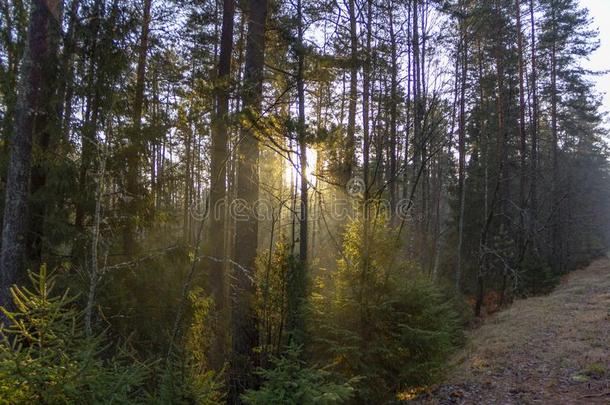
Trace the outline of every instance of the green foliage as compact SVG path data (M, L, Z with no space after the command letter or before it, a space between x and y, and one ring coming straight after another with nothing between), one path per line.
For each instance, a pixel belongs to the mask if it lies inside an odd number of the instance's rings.
M264 382L259 390L251 390L247 392L242 397L247 404L258 405L280 404L285 405L308 405L312 404L327 405L344 403L353 397L354 392L353 381L340 384L334 381L333 374L328 371L319 368L307 367L305 362L301 358L301 349L294 345L290 345L282 357L273 359L271 368L258 370L258 374L263 378Z
M272 253L268 251L258 256L257 261L256 283L257 285L256 308L260 322L261 350L264 358L270 353L277 352L281 345L283 327L288 309L288 300L286 291L288 280L288 275L293 264L293 259L290 254L290 248L283 237L276 243Z
M196 287L187 295L192 309L192 318L184 339L184 344L173 348L175 352L169 360L159 362L156 371L156 388L149 398L149 403L160 404L190 404L211 405L224 403L221 376L208 368L208 356L212 348L213 334L212 330L214 306L213 299L205 294L202 288Z
M365 241L362 222L356 221L347 228L344 245L344 257L339 264L339 270L332 280L331 292L314 294L314 315L319 318L318 343L317 351L323 357L336 359L336 369L348 378L362 376L361 382L356 386L358 398L364 402L390 400L399 390L433 382L442 372L447 357L461 341L461 320L451 301L432 280L409 267L406 263L393 264L392 252L394 248L395 235L387 225L385 218L377 217L369 226L369 239Z
M199 364L189 359L183 355L173 356L170 362L160 362L158 369L159 375L156 389L148 398L147 403L163 405L167 404L178 405L184 404L213 405L225 403L222 392L222 385L216 375L213 371L204 370Z
M145 258L141 262L120 271L106 273L104 283L99 289L98 302L107 314L119 314L121 315L109 318L113 332L122 336L129 336L135 342L139 355L146 357L156 357L167 352L170 344L171 332L182 295L182 287L191 267L189 260L189 249L181 245L175 249ZM196 263L197 268L192 285L197 286L205 285L203 267L202 263ZM196 304L191 302L183 317L184 321L191 319ZM141 247L153 250L155 247L142 243ZM76 288L87 288L77 284Z
M185 347L187 351L196 363L202 366L207 365L207 355L211 349L213 337L212 328L213 318L214 302L212 298L205 295L201 288L196 288L187 295L193 309L193 316L187 334L185 342Z
M12 292L15 311L0 308L8 321L1 331L2 339L0 346L0 403L13 404L37 403L58 404L83 403L91 404L102 403L137 403L141 385L146 375L144 367L123 355L116 357L101 356L104 348L102 336L86 336L82 320L83 312L76 309L74 305L75 298L67 292L62 295L53 296L55 276L48 274L44 265L38 274L30 273L31 288L13 287Z
M553 273L552 268L546 263L528 251L522 262L520 270L520 276L517 285L519 295L524 296L528 296L547 293L550 292L559 280L559 276Z

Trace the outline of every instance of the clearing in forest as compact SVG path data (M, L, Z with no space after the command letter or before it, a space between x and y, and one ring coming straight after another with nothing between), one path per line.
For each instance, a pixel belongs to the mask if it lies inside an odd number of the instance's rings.
M574 272L565 277L560 286L550 295L519 300L508 309L486 320L482 326L470 332L467 346L453 358L453 367L445 383L434 388L415 401L425 404L610 404L610 259L605 258L596 261L586 268Z

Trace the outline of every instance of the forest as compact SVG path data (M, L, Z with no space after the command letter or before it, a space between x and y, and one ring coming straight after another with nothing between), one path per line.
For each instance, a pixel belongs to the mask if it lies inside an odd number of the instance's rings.
M0 267L0 404L391 404L410 400L414 391L443 379L450 356L465 344L472 325L519 299L549 293L564 275L605 255L610 245L610 164L602 99L584 62L600 45L589 11L573 0L0 0L0 212L2 224Z

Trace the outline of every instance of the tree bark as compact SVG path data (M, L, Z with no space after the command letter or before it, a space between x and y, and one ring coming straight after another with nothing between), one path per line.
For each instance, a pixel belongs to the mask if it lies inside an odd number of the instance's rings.
M141 187L139 179L140 162L143 152L143 142L141 138L141 122L143 110L146 66L149 44L149 37L152 0L144 0L143 11L143 16L138 54L138 61L136 71L136 79L135 94L133 114L133 132L130 138L130 143L128 147L126 160L127 166L126 192L127 204L127 218L123 236L123 240L125 253L129 256L133 255L136 250L135 229L135 218L138 214L141 195Z
M531 176L531 221L531 230L533 233L534 243L536 244L535 228L537 220L538 203L537 199L538 157L538 107L537 70L536 31L534 5L534 0L530 0L531 47L531 73L532 81L531 85L532 89L532 112L531 135L531 156L530 160Z
M458 138L458 151L459 157L458 178L459 200L458 237L457 267L455 279L456 291L460 289L462 273L462 258L464 226L465 196L466 196L465 177L466 155L465 145L466 125L465 107L468 63L468 44L466 36L465 21L462 21L461 34L462 49L461 50L461 59L460 98L460 102Z
M218 260L212 260L208 261L210 268L210 291L215 303L215 308L219 318L211 361L213 368L221 368L225 350L225 322L221 320L226 318L225 285L224 263L225 259L225 221L226 183L227 177L226 168L228 156L229 99L230 93L231 67L233 48L233 39L235 4L235 0L223 0L223 17L221 33L217 83L215 90L216 111L213 124L212 135L210 173L211 172L209 210L210 215L208 241L208 255Z
M526 231L525 226L526 202L527 163L526 158L527 151L526 138L525 107L524 65L523 48L523 37L521 21L521 5L520 0L515 0L516 15L518 42L517 40L518 56L519 84L519 134L520 156L520 167L521 171L520 175L519 202L519 221L518 254L519 262L525 254L525 245L527 238L525 235Z
M232 314L232 357L229 388L229 403L236 404L241 403L240 394L249 388L253 387L255 382L252 374L255 363L254 349L258 344L258 337L256 315L253 307L255 295L255 285L253 281L258 242L258 222L253 210L259 194L259 143L256 132L261 112L265 45L265 29L268 5L267 0L250 0L248 12L248 29L246 49L243 96L243 111L246 119L240 131L239 158L237 164L237 200L247 208L244 217L238 220L236 231L236 240L239 245L236 250L232 294L233 305Z
M78 23L78 11L80 6L81 0L72 0L69 13L69 23L65 39L61 70L62 74L58 91L60 104L59 116L61 120L61 147L65 148L68 142L72 114L74 89L74 75L75 71L74 60L76 49L76 28Z
M557 51L556 47L557 29L555 3L551 2L552 23L551 56L551 76L550 80L551 102L551 121L552 143L552 211L551 234L553 265L555 271L560 272L563 261L563 253L560 244L560 233L561 205L559 199L559 164L558 125L557 76Z
M84 233L85 218L90 209L90 174L91 164L95 161L94 154L97 143L97 126L101 100L101 83L105 75L105 70L100 53L100 26L104 12L105 2L96 2L92 11L91 32L90 44L87 50L89 55L82 55L83 59L89 59L86 83L88 88L92 89L86 100L85 116L81 134L81 160L79 169L78 194L75 217L75 227L79 233Z
M412 65L413 71L413 91L412 89L414 104L413 129L413 167L414 173L421 172L424 164L422 131L422 125L423 111L421 97L421 73L420 68L421 64L420 49L419 22L419 0L413 0L413 9L412 13L413 29L412 41L413 51L413 61ZM416 204L417 222L421 229L423 222L424 211L422 206L423 202L423 198Z
M394 25L393 1L390 6L389 15L390 46L391 60L390 108L390 159L389 176L390 208L391 222L394 226L396 222L397 198L397 131L398 105L399 104L398 95L398 67L397 40Z
M44 194L50 163L49 157L57 147L60 131L59 113L61 104L58 92L59 76L59 64L58 53L61 37L61 24L63 9L63 4L57 0L56 4L49 4L52 20L48 27L48 48L44 63L43 80L45 84L41 89L41 99L45 105L38 113L36 120L33 146L36 158L33 160L30 184L31 190L29 223L28 230L28 256L31 261L31 268L37 268L42 264L43 246L45 227L45 220L49 201L39 194Z
M305 114L305 88L304 71L305 51L302 0L297 0L297 42L295 48L297 63L297 71L296 75L298 107L298 122L297 126L300 166L300 202L299 225L299 265L293 267L289 276L288 298L289 312L288 327L291 334L290 338L297 344L303 344L305 329L303 309L307 295L308 237L308 189L307 166L307 146Z
M371 75L370 73L371 63L372 16L372 0L367 0L366 5L366 25L364 29L366 30L366 40L363 65L363 97L362 101L363 111L362 115L363 129L363 179L364 187L362 212L363 230L361 247L362 251L362 260L360 272L359 286L360 324L360 334L362 345L368 344L370 332L368 314L368 302L369 298L366 293L366 290L369 278L370 264L370 254L369 247L371 230L370 197L370 98Z
M31 4L27 43L23 61L17 101L14 137L11 141L2 234L2 249L0 255L0 305L12 309L10 287L21 279L24 273L27 244L27 224L32 156L32 145L37 134L45 129L41 122L45 122L54 98L45 98L52 79L49 75L49 61L55 59L53 31L59 30L61 5L59 0L33 0Z
M342 182L346 184L353 175L353 170L356 163L355 150L356 114L357 101L358 69L359 62L358 55L358 38L356 14L356 5L355 0L348 0L350 43L350 81L348 111L348 117L346 141L345 156L345 164Z
M15 118L18 99L19 69L27 39L27 33L28 27L27 22L24 24L19 16L27 14L26 6L25 2L7 1L0 2L1 9L3 16L3 24L2 35L3 45L6 50L6 60L0 63L0 86L2 86L2 90L4 106L4 113L2 119L2 139L5 141L0 150L8 158L10 141L10 136L15 126ZM5 182L6 172L1 174L1 180Z

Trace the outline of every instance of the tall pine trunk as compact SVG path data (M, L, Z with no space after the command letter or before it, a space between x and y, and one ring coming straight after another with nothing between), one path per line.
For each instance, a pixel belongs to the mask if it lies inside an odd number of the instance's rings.
M148 51L152 0L144 0L143 16L138 53L138 61L136 71L136 79L135 94L133 110L133 131L130 137L130 141L127 152L127 162L126 197L128 201L127 206L127 219L123 237L124 249L126 254L130 256L134 254L136 250L135 229L135 217L137 217L141 200L141 187L139 179L140 163L144 147L141 131L141 124L144 100L145 77Z
M358 38L356 14L357 13L355 0L349 0L348 6L349 18L350 48L350 80L348 110L348 117L345 153L345 162L342 182L345 183L352 177L354 167L356 164L355 149L356 115L358 84L358 67L359 63L358 52Z
M218 84L215 91L216 112L213 125L211 151L211 171L209 208L210 218L208 240L208 255L215 259L208 261L210 268L210 289L219 318L211 360L215 368L221 367L225 350L225 335L224 331L226 322L222 321L226 316L224 264L225 260L225 209L223 204L226 200L226 168L228 155L229 100L235 7L235 0L223 0L223 16L218 65Z
M390 159L389 176L390 210L391 222L395 226L396 220L398 184L397 179L397 139L398 101L398 63L397 40L394 24L394 11L390 7L389 14L389 22L390 44L391 61L390 70L391 74L390 95L390 150L389 154Z
M536 226L538 214L537 182L538 176L538 109L537 68L536 35L536 30L534 6L534 0L530 0L531 49L531 75L532 111L531 134L531 156L530 160L531 178L531 226L532 237L534 238L533 244L537 245Z
M364 176L363 212L362 263L360 278L360 334L362 345L368 344L370 332L369 327L370 323L368 318L369 308L368 302L370 298L365 291L369 282L370 264L370 253L369 249L371 229L370 172L370 99L371 75L371 59L372 55L371 51L372 29L372 0L367 0L366 5L366 33L365 58L363 64L363 111L362 115L363 129L363 178Z
M252 373L255 365L255 349L258 344L258 337L256 315L254 310L255 286L253 279L255 270L258 241L258 220L252 211L259 196L259 142L256 134L262 107L262 97L265 43L265 29L268 5L266 0L250 0L248 12L248 29L246 49L242 110L245 116L245 121L241 128L237 167L237 200L247 208L244 218L239 219L236 225L236 238L235 261L231 296L233 304L232 313L232 355L229 390L229 403L236 404L241 403L240 394L254 385Z
M552 143L552 205L551 238L553 263L554 271L560 272L563 265L563 249L561 249L560 235L561 205L559 195L559 156L558 133L558 122L557 67L557 46L556 42L557 34L557 26L555 4L556 3L552 2L552 37L550 61L551 67L550 89L551 93L551 121Z
M297 0L297 42L295 48L297 63L297 71L296 75L298 107L298 122L297 126L300 166L300 202L299 225L299 264L293 267L288 277L288 301L289 311L288 328L291 334L290 338L298 344L303 344L305 330L303 309L307 294L308 237L308 189L307 166L307 145L305 119L305 82L304 77L305 57L303 15L302 0Z
M423 146L422 133L422 127L423 111L421 97L421 60L419 28L419 0L413 0L413 9L412 13L413 31L412 38L413 54L412 73L414 109L413 124L413 163L415 175L413 181L417 183L420 179L422 170L424 164L422 153ZM423 201L418 201L417 206L418 217L417 221L419 225L423 225L423 214L422 207L418 205ZM412 187L418 187L415 183Z
M458 175L459 202L457 264L455 280L456 291L460 289L462 274L462 256L464 232L464 224L465 202L466 190L465 183L466 149L465 151L466 125L465 107L466 99L467 71L468 67L468 44L466 34L465 21L461 21L461 38L462 45L461 54L460 101L459 112L458 147L459 160Z
M515 0L516 15L518 42L517 40L518 56L519 86L519 136L520 158L520 170L519 207L520 211L519 216L519 221L518 254L519 262L523 259L525 252L527 236L525 226L526 202L526 192L527 170L526 155L527 151L526 138L525 107L524 63L523 48L523 37L521 21L521 5L520 0Z
M2 249L0 255L0 305L9 308L13 306L9 287L20 280L24 273L28 234L27 236L28 201L30 194L30 178L32 171L32 145L39 133L46 130L47 114L52 110L54 97L48 97L49 89L53 84L54 78L49 75L49 62L55 60L57 50L54 44L54 33L59 32L61 9L60 1L32 0L30 8L30 19L26 46L19 85L14 134L11 140L9 165L8 169L2 235Z
M43 80L45 84L41 89L41 99L45 105L38 112L35 124L35 132L33 142L34 154L35 158L32 163L32 168L30 184L31 189L30 210L28 230L28 256L31 261L31 266L36 269L41 265L43 258L45 223L48 208L52 206L44 196L44 192L50 167L51 156L57 149L60 132L60 123L59 116L61 103L58 92L59 76L59 64L58 53L61 35L61 24L63 9L62 3L56 0L56 4L48 4L53 19L48 27L48 47L43 74Z

